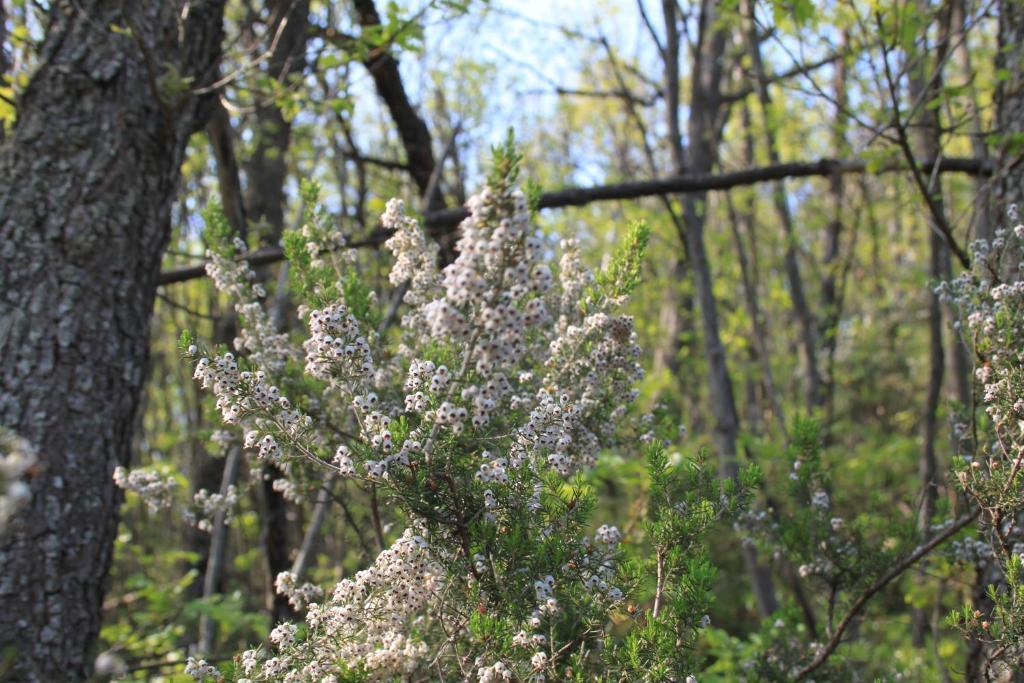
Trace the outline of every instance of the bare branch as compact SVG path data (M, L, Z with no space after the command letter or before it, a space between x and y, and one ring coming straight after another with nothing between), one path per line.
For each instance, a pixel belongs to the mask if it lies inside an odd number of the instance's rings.
M919 547L882 576L858 597L838 625L829 641L814 659L796 674L794 680L798 681L802 680L822 666L839 645L845 632L870 599L934 549L974 521L980 513L980 509L960 518L929 541Z
M613 98L622 99L634 104L646 107L653 106L657 99L657 96L644 98L624 90L599 91L597 90L577 89L561 87L556 87L554 91L556 95L565 96L571 96L593 98Z
M844 52L837 51L829 54L815 61L808 63L796 63L790 68L778 73L764 76L763 81L766 85L775 83L799 76L807 76L810 72L840 60L844 58ZM723 93L722 101L728 103L739 101L756 92L758 85L752 81L750 84L732 93Z
M585 205L598 201L626 200L665 195L727 190L732 188L789 178L829 177L836 174L887 173L907 170L902 163L893 163L870 171L867 162L859 159L839 160L826 158L815 161L790 162L729 172L685 174L643 181L634 181L590 187L571 187L541 195L538 208L559 208ZM462 207L425 212L423 222L429 234L436 237L448 235L469 214ZM982 159L952 157L938 160L938 173L961 173L972 176L986 176L992 173L991 163ZM161 273L157 284L166 285L187 281L205 276L205 265L172 269ZM281 247L266 247L242 257L253 266L270 264L284 259ZM349 248L378 247L391 235L389 231L378 229L364 238L347 243ZM918 164L920 169L931 172L937 164L934 160Z

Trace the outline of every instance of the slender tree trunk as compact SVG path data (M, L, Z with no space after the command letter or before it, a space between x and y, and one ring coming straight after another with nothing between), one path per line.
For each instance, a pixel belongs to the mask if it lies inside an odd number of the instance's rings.
M204 577L202 589L202 597L207 600L220 591L221 580L226 558L226 551L229 528L226 522L227 513L219 510L212 521L207 564L204 569ZM225 457L222 480L219 489L221 495L226 494L229 488L235 484L242 455L239 445L233 445ZM208 656L212 654L216 628L216 624L209 614L202 614L200 618L197 650L200 655Z
M665 66L665 96L669 143L673 167L678 173L687 166L686 153L683 143L679 112L680 102L680 77L679 73L680 43L676 0L662 0L663 15L666 23L666 34L663 58Z
M672 167L677 173L686 166L685 150L682 139L680 119L680 38L675 0L662 0L663 14L666 20L666 35L663 58L665 69L666 120ZM681 358L692 343L695 323L694 298L690 291L681 291L677 283L675 287L666 287L663 314L663 318L672 325L666 328L666 343L667 366L676 378L682 376ZM671 275L676 283L686 282L691 267L686 245L684 220L671 196L663 196L662 200L684 248L683 258L673 258ZM689 398L682 406L684 423L692 424L700 411L699 394L684 390L683 398ZM657 167L653 152L647 142L646 131L642 129L645 150L651 173L656 175ZM637 122L641 120L641 115L632 99L626 102ZM625 90L625 82L617 69L620 87ZM670 307L674 308L675 314L668 313Z
M825 409L827 426L831 424L834 414L835 382L835 361L839 323L842 314L841 285L839 281L841 241L843 230L843 220L845 191L843 177L837 173L829 178L829 191L832 215L826 230L822 258L823 277L821 285L822 303L822 313L819 330L826 365L823 380L822 399ZM836 118L833 129L833 150L838 159L849 153L849 145L846 138L847 117L845 112L847 104L847 91L846 82L847 70L845 60L841 59L836 63L833 89L836 102ZM848 37L844 32L841 43L844 49L848 41Z
M261 528L260 543L263 549L263 557L265 568L265 583L264 588L265 608L274 623L292 618L294 613L286 597L278 594L275 588L276 576L281 572L289 570L291 565L290 550L292 546L292 534L288 519L288 504L282 494L273 488L274 482L285 477L276 466L270 465L262 469L261 507L260 512Z
M744 382L746 390L746 423L753 434L760 436L766 435L769 426L765 424L768 416L777 419L779 415L773 402L774 394L774 384L771 378L770 359L764 347L764 341L760 332L760 313L757 301L756 285L751 281L747 252L739 226L741 220L735 208L731 195L727 194L726 199L728 206L730 228L739 263L743 296L748 315L751 319L751 338L747 346L748 366L744 374Z
M683 203L685 244L693 272L702 324L704 348L709 374L709 390L715 423L714 437L721 474L734 479L738 474L737 442L739 434L739 422L730 374L720 332L717 305L714 295L711 268L705 244L704 233L708 196L706 192L686 194ZM706 174L714 168L722 123L721 85L726 42L726 34L712 0L704 0L701 5L697 42L695 46L688 132L690 141L686 151L686 171ZM742 553L752 588L762 615L767 616L779 608L770 571L759 562L754 546L744 543ZM674 4L671 25L675 25Z
M373 50L365 63L374 81L378 94L385 103L394 122L405 150L411 175L420 193L427 193L436 164L430 130L409 99L402 80L397 60L386 50ZM353 0L359 24L365 28L378 27L382 22L373 0ZM436 182L427 199L426 208L432 210L444 207L444 198ZM442 240L442 250L448 247L447 240ZM439 238L448 236L434 235Z
M953 32L951 42L954 59L959 71L959 76L967 82L967 100L972 116L969 132L972 154L975 158L988 160L989 152L985 140L974 78L976 74L972 65L967 32L967 0L952 0L952 8L951 27ZM973 221L975 237L991 241L993 235L993 217L991 213L991 196L989 179L979 177L974 180L975 191Z
M969 80L969 104L973 113L970 136L973 155L977 158L987 160L989 156L982 129L966 30L966 0L951 0L951 46L962 77ZM974 407L973 386L973 366L970 352L959 328L952 325L958 318L958 313L949 305L944 305L947 331L951 331L952 375L954 382L954 396L959 404L962 416L973 414ZM993 236L993 226L989 180L977 177L974 182L975 191L973 221L977 238L990 240ZM954 452L973 454L975 447L972 438L951 434ZM941 264L942 270L941 281L952 281L954 275L952 261L947 253Z
M998 29L998 49L996 55L996 70L1007 75L1006 79L997 81L995 97L996 119L995 129L999 136L996 193L995 225L1011 228L1019 222L1024 221L1024 144L1020 140L1024 131L1024 48L1024 0L1003 0L999 4ZM1013 205L1019 208L1015 223L1006 218Z
M0 319L9 321L7 336L0 339L0 421L31 441L39 451L44 470L32 480L32 505L15 519L0 550L0 648L14 647L18 680L57 681L85 679L91 666L91 649L99 629L104 582L111 558L121 496L110 478L116 465L129 463L132 431L146 368L149 327L161 255L170 234L169 209L176 192L181 161L189 135L202 126L207 102L158 84L153 68L166 63L199 86L213 79L220 47L223 0L192 1L184 22L179 2L142 0L127 3L83 0L53 3L39 67L18 106L18 123L0 151Z
M249 218L268 227L267 243L275 245L280 238L284 219L284 188L288 170L286 154L290 144L291 125L275 102L269 100L256 108L256 144L251 158L246 165L247 173L246 209ZM309 0L275 0L269 4L279 31L276 48L268 61L269 74L284 88L291 79L300 77L304 69L308 27Z
M235 234L243 240L248 236L238 163L234 148L234 136L229 115L219 100L213 105L206 132L216 164L220 200L225 215ZM189 479L193 495L203 489L214 491L221 487L227 458L211 456L200 434L203 417L202 403L203 395L193 381L189 395L191 403L189 410L195 415L190 426L192 446L190 455L192 475ZM209 309L214 318L213 344L230 346L237 334L237 317L230 306L217 313L219 293L211 287L205 291L209 300ZM191 529L187 538L188 546L198 557L191 567L204 575L210 566L211 534L198 529ZM189 585L189 597L195 599L210 596L206 581ZM219 592L223 583L223 573L218 572L214 588ZM201 642L203 629L201 622L198 637ZM206 652L200 644L199 651Z
M936 440L938 432L938 413L944 372L943 327L942 308L937 295L933 292L928 292L929 375L923 424L923 445L918 468L923 489L918 518L918 528L922 541L927 541L931 534L930 526L935 513L938 494L938 472L936 452ZM930 274L933 279L938 278L942 271L941 261L948 248L942 238L936 231L932 231L929 238L931 258ZM912 636L914 644L919 647L923 646L927 628L927 608L915 608L912 615ZM921 574L919 578L924 580L927 575Z
M931 525L936 509L939 482L936 443L938 432L938 412L941 401L945 364L942 305L933 288L928 293L929 375L923 421L923 444L919 464L922 494L918 517L918 528L922 543L931 537ZM948 6L940 12L938 44L934 62L923 57L910 79L909 95L912 101L928 101L937 96L942 86L942 63L948 49L949 23L950 14ZM949 247L936 224L935 211L944 216L945 209L940 176L936 175L929 187L933 211L928 213L930 254L929 276L934 283L951 269ZM941 152L941 122L938 108L921 107L914 122L913 141L917 158L932 158ZM912 640L916 646L923 647L928 630L928 608L914 608L912 615ZM924 565L919 570L919 579L923 581L926 577ZM920 11L928 10L921 6Z
M312 515L298 552L291 568L291 572L296 575L296 581L301 581L313 561L313 554L316 547L320 532L332 503L331 498L332 492L335 487L337 475L332 471L326 477L320 489L318 490Z
M800 331L799 338L806 376L806 403L809 409L819 408L824 402L824 383L818 363L817 321L806 295L798 254L798 238L789 206L784 181L773 182L773 203L785 236L784 268L789 286L790 295ZM780 156L771 113L771 100L753 19L753 2L748 4L748 27L747 38L754 69L757 95L761 107L764 130L764 141L770 164L780 163Z
M689 273L685 260L672 256L667 267L667 277L669 281L663 294L659 312L659 321L660 339L653 352L652 365L655 372L666 371L673 377L678 377L680 369L680 354L684 312L680 302L679 283L683 282Z
M681 292L678 283L684 282L688 276L688 264L684 253L682 257L673 255L668 270L675 286L666 287L663 291L659 321L662 332L660 343L654 350L653 367L656 371L666 370L674 377L680 376L684 339L692 339L693 317L693 298L688 292ZM678 30L676 24L666 24L666 46L663 53L666 106L665 112L673 170L684 166L684 150L680 134L679 99L679 45ZM638 130L648 172L653 177L657 177L661 172L652 146L648 138L648 127L632 96L623 99L623 104ZM671 196L662 193L659 198L685 248L683 220ZM630 89L616 55L608 41L601 40L620 90L628 94ZM663 7L666 18L675 18L675 9L671 0L664 0ZM683 407L683 421L690 421L695 412L692 405Z
M761 382L773 416L782 435L788 440L788 430L784 411L778 396L771 363L771 350L770 335L761 304L758 290L757 243L755 238L754 200L752 196L740 210L735 210L730 199L730 221L739 262L745 302L752 322L752 332L761 368ZM751 166L754 162L754 145L749 107L744 103L740 109L744 135L744 163ZM749 257L744 241L744 233L749 241Z
M291 138L291 125L276 102L267 101L256 108L257 141L252 155L245 165L247 170L246 215L263 229L261 236L264 247L279 244L285 228L285 185L289 171L288 154ZM274 586L276 575L289 569L292 531L288 522L288 505L281 492L273 489L273 482L284 476L274 464L267 464L261 470L263 484L260 494L261 543L264 550L265 580L265 605L273 623L295 616L286 597L278 594ZM269 4L276 41L275 49L268 60L268 73L282 87L287 87L290 81L301 76L306 65L305 54L308 36L309 0L274 0ZM282 314L287 305L276 307L272 316L282 327L286 326L287 316ZM257 274L263 281L273 276L268 270L263 269Z
M206 129L212 152L215 158L221 204L226 218L236 234L244 241L247 237L247 224L239 168L234 146L234 134L228 113L221 103L217 102L212 111L211 117Z

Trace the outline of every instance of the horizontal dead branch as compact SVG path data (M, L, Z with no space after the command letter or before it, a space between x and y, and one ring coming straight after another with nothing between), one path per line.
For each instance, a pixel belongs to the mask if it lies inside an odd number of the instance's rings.
M628 200L654 196L728 190L733 188L780 180L852 174L869 172L868 162L858 159L822 159L814 161L790 162L721 173L676 175L656 179L618 183L588 187L573 187L541 194L539 208L559 208L585 205L600 201ZM451 233L468 214L464 207L425 212L422 222L431 236L442 237ZM972 158L944 158L939 160L938 173L961 173L974 176L991 175L991 161ZM164 285L177 283L205 276L205 265L171 269L161 273L158 283ZM270 247L253 252L243 257L252 265L266 265L284 259L281 247ZM349 244L350 248L377 247L389 237L389 231L377 229L367 237ZM903 162L893 162L870 172L889 173L908 170ZM936 162L928 161L919 165L922 172L931 174Z

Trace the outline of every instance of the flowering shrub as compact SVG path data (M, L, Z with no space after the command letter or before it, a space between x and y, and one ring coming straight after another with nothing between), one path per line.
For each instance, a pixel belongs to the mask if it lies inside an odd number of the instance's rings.
M324 591L289 572L278 575L276 587L305 618L273 627L266 645L245 651L225 673L203 660L190 659L186 671L197 680L233 676L237 681L406 679L541 680L598 675L626 679L690 674L714 573L702 545L711 525L743 508L758 474L748 470L739 481L719 482L701 460L671 467L647 419L635 419L630 409L642 371L633 319L619 311L638 282L648 234L644 225L632 225L622 247L599 273L585 268L574 240L562 241L560 259L533 225L529 198L515 187L519 158L510 144L498 150L489 185L468 201L455 261L439 270L436 252L398 199L389 202L381 223L394 233L385 245L395 257L390 279L406 305L399 334L383 332L377 302L350 269L343 243L318 209L307 210L305 226L284 238L295 296L308 333L300 345L274 329L260 300L266 295L215 211L207 219L213 243L208 270L217 287L232 298L241 325L234 352L204 349L186 333L181 341L199 383L212 394L223 423L238 429L251 460L275 462L297 492L329 477L343 477L386 499L404 531L367 567ZM613 526L590 527L594 500L586 476L606 448L647 459L651 480L648 524L631 542L651 550L624 564L623 533ZM155 475L119 473L118 482L161 505L170 492ZM231 509L237 492L200 493L195 502L207 515ZM304 187L307 206L316 206L316 188Z
M248 489L273 470L271 488L293 502L317 500L312 519L323 518L338 480L367 505L377 547L371 549L343 497L335 497L365 553L357 567L334 567L333 582L307 576L308 556L272 583L295 617L257 628L266 637L226 663L206 651L192 652L184 671L196 680L273 681L449 680L495 681L590 680L693 680L700 671L746 680L856 680L882 621L864 617L873 598L893 589L912 567L931 559L919 572L980 577L971 603L948 617L992 675L1024 664L1024 598L1019 591L1024 553L1024 498L1019 491L1024 452L1024 377L1020 344L1024 341L1023 226L974 247L973 269L938 290L964 317L959 329L976 351L980 410L964 409L953 479L962 493L926 521L907 514L880 520L838 484L835 469L817 420L796 416L783 447L763 444L766 467L779 477L752 502L762 474L753 466L722 482L703 457L668 456L665 447L681 433L677 426L633 407L641 372L637 332L622 308L639 283L647 229L635 224L601 271L588 270L573 239L554 244L535 228L530 195L517 189L518 157L510 145L500 148L488 184L469 200L454 260L447 265L399 200L388 201L380 222L390 233L390 292L378 299L309 183L303 186L304 225L283 237L290 281L268 307L268 291L215 206L206 215L210 280L232 303L239 327L231 348L208 348L185 332L181 347L221 424L211 438L234 463L246 452L250 480L226 474L218 492L202 489L181 501L180 479L163 470L115 470L114 480L158 511L180 504L190 525L215 534L247 512L238 508ZM752 581L764 580L763 620L742 636L711 628L716 570L710 559L708 535L732 522ZM622 531L600 517L595 489L608 455L645 464L642 498ZM300 330L283 331L280 301L292 297ZM311 522L300 556L308 554L319 523ZM904 601L916 607L925 588L911 586ZM764 600L777 579L782 601Z
M1021 484L1024 459L1024 267L1024 225L1018 224L1012 231L1000 230L992 242L978 241L973 246L973 268L939 289L941 295L961 311L960 329L976 355L975 377L980 389L981 420L958 430L966 447L977 443L977 447L956 460L953 473L965 497L976 506L981 518L976 536L963 539L956 548L958 559L974 565L988 591L979 604L969 604L950 615L949 622L985 651L986 675L1018 671L1024 663L1024 593L1020 590L1024 560L1024 497ZM1010 220L1018 218L1013 208Z

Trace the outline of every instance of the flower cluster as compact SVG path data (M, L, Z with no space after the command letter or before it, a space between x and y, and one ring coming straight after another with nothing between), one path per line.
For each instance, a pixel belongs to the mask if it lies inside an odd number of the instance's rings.
M187 660L184 671L186 675L190 675L194 681L204 681L210 678L220 678L221 675L217 668L212 665L208 664L206 660L202 659L197 660L190 656Z
M936 289L941 299L958 309L962 321L957 327L976 352L977 362L974 378L980 388L980 407L989 419L974 429L960 429L962 455L954 461L955 478L969 501L978 506L981 517L978 538L967 537L953 544L949 553L956 559L973 564L976 573L990 585L988 604L968 605L951 615L951 623L988 650L988 674L995 678L1003 668L1017 668L1024 654L1019 635L1024 627L1024 600L1020 590L1024 564L1024 528L1020 523L1024 502L1019 481L1024 470L1024 322L1024 225L1016 225L1012 230L998 229L992 242L978 241L972 245L972 268Z
M267 375L262 369L255 372L241 371L233 353L227 352L221 356L212 358L202 357L198 359L193 377L201 381L203 389L210 389L217 399L216 405L221 412L223 421L227 424L237 424L242 417L254 412L277 413L284 424L290 426L304 422L301 414L292 408L290 401L282 396L278 387L267 382Z
M298 610L302 609L307 605L321 599L324 591L317 585L307 582L299 585L297 577L293 572L280 572L275 579L275 589L277 593L288 598L290 606Z
M396 287L408 283L404 299L405 303L415 306L425 303L434 292L438 284L438 272L436 267L437 245L428 246L426 238L414 220L405 215L403 202L399 199L391 199L387 203L381 222L384 228L393 231L393 235L385 242L385 247L395 255L395 262L389 274L389 282Z
M320 379L348 378L372 375L374 367L369 344L361 332L357 319L348 311L344 305L339 303L309 312L308 316L310 336L304 344L306 355L306 371L310 376Z
M247 251L247 245L237 237L229 245L225 244L219 249L207 249L206 271L217 289L233 299L235 311L242 322L238 336L234 341L236 351L247 354L254 363L269 370L279 370L288 359L291 349L286 335L278 333L270 317L259 302L267 296L263 286L256 282L256 274L246 260L237 257ZM207 219L215 224L217 220L208 214Z
M26 472L35 465L37 459L34 450L29 442L4 428L0 427L0 532L2 532L10 518L28 503L31 497L30 487L22 479Z
M113 480L119 488L135 493L143 500L150 509L155 512L170 507L173 501L173 495L178 483L174 477L168 476L162 476L153 470L141 469L129 470L122 466L117 466L113 473Z
M391 547L380 554L372 566L338 583L327 601L309 604L305 619L307 630L304 640L296 641L297 625L279 624L269 638L278 650L277 656L271 657L260 651L249 651L242 657L244 673L257 681L277 681L285 671L301 672L297 680L318 680L337 671L338 662L343 662L350 668L362 667L376 679L407 674L416 670L428 650L427 645L416 637L414 624L428 608L444 586L443 570L432 557L426 541L408 529ZM281 575L277 581L278 588L290 597L303 590L294 588L294 577Z
M477 673L479 683L499 683L503 681L509 681L513 680L513 673L511 669L502 662L499 661L494 664L489 666L479 666Z
M235 486L229 485L223 493L213 493L201 488L193 497L194 503L201 512L202 516L194 523L198 529L205 532L211 532L213 528L213 521L217 515L224 514L224 524L229 524L231 520L231 514L238 501L238 493Z

